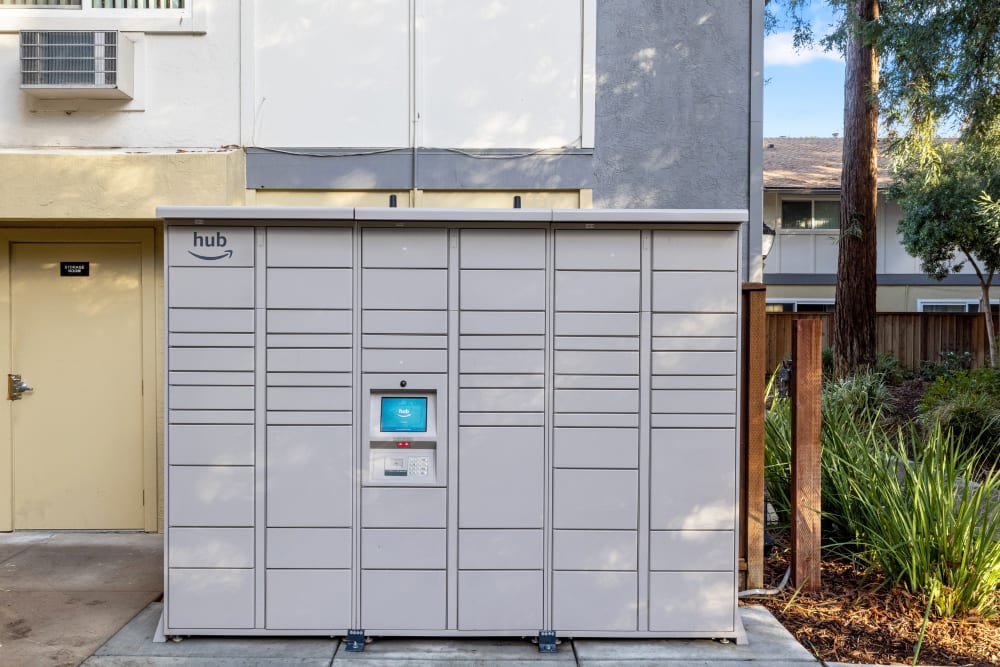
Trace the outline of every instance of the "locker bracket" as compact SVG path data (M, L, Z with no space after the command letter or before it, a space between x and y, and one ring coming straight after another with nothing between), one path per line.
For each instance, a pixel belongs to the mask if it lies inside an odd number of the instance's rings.
M364 629L349 629L345 641L345 651L350 652L363 652L366 641Z
M539 631L537 641L539 653L557 653L557 644L558 644L555 631Z

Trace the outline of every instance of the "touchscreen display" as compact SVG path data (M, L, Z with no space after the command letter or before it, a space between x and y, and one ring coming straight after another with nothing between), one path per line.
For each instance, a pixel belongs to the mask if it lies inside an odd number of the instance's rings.
M427 432L427 405L428 399L424 397L381 397L380 431L384 433L395 432Z

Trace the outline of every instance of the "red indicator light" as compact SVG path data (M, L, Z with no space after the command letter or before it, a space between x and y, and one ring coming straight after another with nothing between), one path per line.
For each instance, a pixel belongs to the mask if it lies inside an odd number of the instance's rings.
M409 448L410 446L410 442L406 442L400 441L396 443L396 444L398 448Z

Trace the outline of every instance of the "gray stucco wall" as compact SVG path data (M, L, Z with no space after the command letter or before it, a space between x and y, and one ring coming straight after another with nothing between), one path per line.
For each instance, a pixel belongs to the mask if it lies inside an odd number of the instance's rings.
M594 188L593 206L599 208L751 208L751 220L760 220L759 203L750 192L753 165L751 132L759 104L759 74L750 37L763 38L757 14L762 14L763 0L597 0L597 50L596 149L550 152L524 157L524 149L493 150L493 159L481 160L450 151L419 149L415 159L409 147L372 155L359 155L347 147L285 153L248 149L247 178L250 188L353 189L560 189Z
M750 74L751 0L599 0L597 4L597 90L594 207L749 208L750 119L751 107Z

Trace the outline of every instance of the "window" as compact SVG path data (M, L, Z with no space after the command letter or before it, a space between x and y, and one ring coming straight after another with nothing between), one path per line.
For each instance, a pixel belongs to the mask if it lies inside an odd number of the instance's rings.
M188 34L204 34L206 21L205 3L197 0L0 0L0 33L26 31L111 31L146 32Z
M91 9L95 10L108 9L185 9L185 0L0 0L0 7L11 7L49 9Z
M979 300L951 299L919 299L917 305L918 312L934 312L938 313L961 312L977 313L980 312L980 305ZM1000 300L991 300L991 310L995 313L1000 311Z
M834 308L834 299L819 298L805 299L768 299L766 302L766 312L772 312L776 313L785 312L833 312Z
M840 229L840 202L836 200L782 200L781 228L787 230L807 230Z
M77 9L81 7L82 0L0 0L0 7L10 6L44 8L64 8Z

